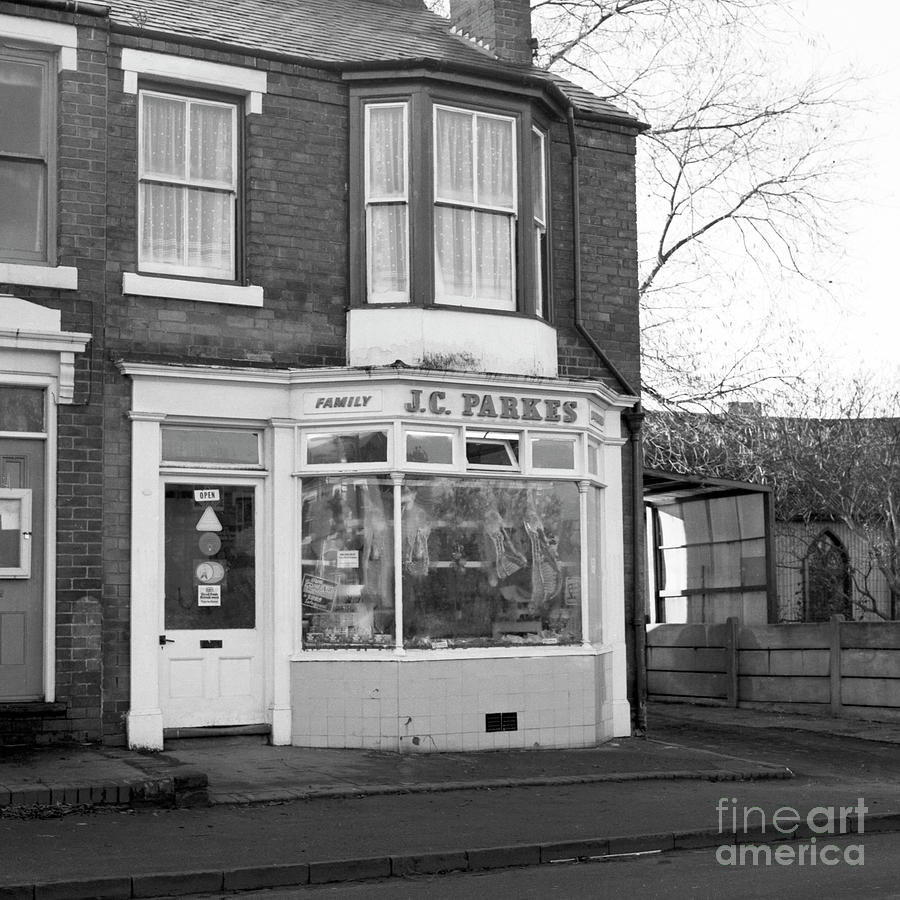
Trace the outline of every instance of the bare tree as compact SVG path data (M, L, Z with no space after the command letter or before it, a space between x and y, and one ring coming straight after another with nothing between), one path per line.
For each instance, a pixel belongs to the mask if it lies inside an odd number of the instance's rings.
M651 127L639 143L639 210L644 388L646 395L668 403L708 402L768 384L800 370L784 342L784 328L779 328L773 298L787 299L801 281L822 286L830 277L823 263L838 234L836 211L848 154L841 128L852 78L809 72L793 59L803 41L788 3L765 0L537 0L532 4L541 44L541 61L633 111ZM752 323L740 336L728 326L735 320Z
M830 279L837 232L836 197L848 154L842 134L847 90L853 80L841 74L810 73L801 61L805 38L792 14L793 0L532 0L534 32L539 41L538 62L626 108L651 126L638 145L638 186L644 389L647 396L668 404L707 403L771 383L801 370L803 353L792 354L784 335L799 341L798 322L786 329L782 310L796 300L798 284L808 297L810 281L820 288ZM732 326L736 319L744 323L741 335Z

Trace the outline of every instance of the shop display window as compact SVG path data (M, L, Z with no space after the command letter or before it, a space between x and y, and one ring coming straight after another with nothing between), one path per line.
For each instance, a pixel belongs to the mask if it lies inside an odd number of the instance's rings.
M453 436L449 434L442 434L431 432L411 432L406 433L406 462L433 465L450 465L454 463L453 452Z
M301 511L302 531L302 598L303 644L305 648L376 647L394 646L394 584L393 487L389 477L358 478L314 477L304 480Z
M205 428L176 427L166 426L161 429L162 451L162 461L175 464L200 463L207 465L258 466L260 462L259 433L251 431L228 430Z
M532 463L532 468L547 469L573 470L575 466L575 438L549 438L541 437L532 439L531 443Z
M473 466L512 468L519 468L519 445L518 436L499 432L490 432L468 431L466 435L466 454L468 465Z
M406 479L402 488L402 531L404 647L429 648L576 643L581 641L580 525L578 489L574 483L499 479L430 477Z
M310 465L328 465L332 464L385 462L387 458L387 432L383 430L339 432L316 434L310 434L307 439L306 463Z

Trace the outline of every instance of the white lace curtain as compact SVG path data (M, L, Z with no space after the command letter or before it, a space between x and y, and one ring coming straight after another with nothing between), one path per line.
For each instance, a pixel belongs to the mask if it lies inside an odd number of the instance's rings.
M509 119L440 108L436 112L434 149L435 161L435 275L437 300L446 302L496 305L502 308L514 308L512 252L515 205L514 181L515 177L513 121Z
M368 145L366 183L369 278L369 300L408 300L408 274L407 243L408 221L407 188L407 130L405 105L400 104L368 106L367 138Z
M222 104L145 94L142 107L141 263L162 270L182 270L211 277L234 278L233 250L235 195L234 144L235 107Z
M0 59L0 122L3 126L0 136L0 250L19 251L37 256L44 251L46 227L46 182L47 178L46 139L44 132L45 80L45 65L22 60Z

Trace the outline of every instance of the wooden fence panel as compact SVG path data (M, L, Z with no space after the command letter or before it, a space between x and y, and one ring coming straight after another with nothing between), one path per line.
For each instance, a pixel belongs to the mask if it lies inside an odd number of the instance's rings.
M648 693L657 696L712 699L726 699L727 691L726 675L722 674L685 672L666 672L648 671Z
M739 699L743 701L794 703L807 703L828 704L830 700L830 683L828 678L805 677L755 676L742 676L738 679Z
M782 624L784 625L744 626L738 629L739 648L743 650L764 649L828 649L830 645L829 633L827 624Z
M900 680L874 677L870 678L846 678L841 681L841 704L870 707L900 707Z
M648 628L647 635L647 646L715 647L723 647L727 625L723 624L716 625L700 624L679 625L671 624L665 624Z
M894 650L876 649L842 649L841 654L841 671L843 676L855 678L860 677L900 678L900 652Z
M648 669L659 671L684 671L725 673L725 658L724 651L720 648L652 647L648 648Z
M878 622L874 623L860 622L846 622L841 625L841 648L876 649L900 649L900 622Z
M837 716L867 714L873 718L900 718L900 622L876 623L845 622L837 619L827 623L739 626L734 619L725 624L662 625L648 631L648 695L670 699L722 700L731 705L788 704L798 711L823 710Z

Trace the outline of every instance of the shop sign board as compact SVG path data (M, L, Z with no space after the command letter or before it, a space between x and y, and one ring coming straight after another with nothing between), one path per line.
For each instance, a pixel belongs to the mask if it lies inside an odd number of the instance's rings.
M351 388L346 390L338 388L332 391L312 392L304 394L304 414L346 412L370 412L383 410L382 392L378 390L355 391Z
M421 389L410 389L410 399L403 407L406 412L411 414L456 415L467 417L533 422L572 423L578 421L578 401L573 399L565 400L554 398L474 392L425 391Z
M460 390L431 390L426 387L390 390L385 404L384 392L378 389L355 389L351 386L337 386L331 391L310 391L303 395L304 414L363 414L386 411L390 413L423 416L452 416L466 418L529 422L572 424L578 422L586 411L578 399L552 396Z

